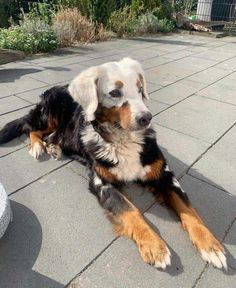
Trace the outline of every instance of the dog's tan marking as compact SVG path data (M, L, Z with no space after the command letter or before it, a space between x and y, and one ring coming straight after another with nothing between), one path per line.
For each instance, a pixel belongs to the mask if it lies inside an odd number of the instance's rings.
M105 167L99 165L98 164L95 168L96 173L100 176L100 178L105 180L111 183L117 182L118 180L116 176L112 173Z
M162 173L163 167L165 163L163 159L158 159L160 160L157 160L148 166L150 166L150 169L146 174L144 178L147 181L151 181L159 179Z
M124 84L121 80L117 80L115 83L116 88L121 89L124 85Z
M108 216L113 224L114 229L117 234L121 236L125 236L135 241L137 245L142 258L147 263L154 265L159 268L166 268L167 265L170 265L170 253L165 243L152 229L145 221L143 217L137 208L131 204L134 209L127 211L115 216Z
M130 107L128 103L124 103L121 107L114 107L110 108L102 107L99 112L98 119L101 123L108 122L113 124L118 123L125 129L129 128L131 123L131 114Z
M43 136L51 133L55 131L57 127L57 120L52 118L53 117L49 117L48 122L48 128L42 131L41 130L35 131L30 132L30 136L29 134L30 140L30 149L29 151L30 155L37 159L38 157L42 155L45 149L45 146L43 142Z
M215 266L219 268L223 268L227 269L226 259L224 255L224 249L221 244L208 229L205 225L200 217L197 213L195 209L190 205L186 205L180 197L174 192L169 192L169 202L170 206L174 209L179 217L180 217L183 228L188 232L190 239L195 247L196 247L201 254L203 259L211 263Z

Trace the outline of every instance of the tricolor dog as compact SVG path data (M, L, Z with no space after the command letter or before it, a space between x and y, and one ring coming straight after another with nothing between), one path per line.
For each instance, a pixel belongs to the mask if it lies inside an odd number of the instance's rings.
M131 58L125 58L118 62L111 62L98 66L90 68L80 73L68 86L54 87L46 91L41 97L41 101L25 116L9 123L0 131L0 143L4 143L24 133L30 136L30 146L29 153L36 159L46 152L59 160L61 153L73 155L85 160L90 170L90 190L97 198L100 204L105 210L117 234L125 236L135 241L139 251L144 261L157 267L164 269L171 264L171 255L166 243L148 224L141 213L121 192L122 186L129 182L136 182L147 188L155 195L161 195L168 206L174 210L179 217L183 227L188 233L190 239L204 260L219 268L227 269L227 265L223 247L205 225L195 209L191 205L188 197L169 168L165 159L157 144L155 133L151 126L152 116L145 103L148 98L146 83L144 73L139 63Z

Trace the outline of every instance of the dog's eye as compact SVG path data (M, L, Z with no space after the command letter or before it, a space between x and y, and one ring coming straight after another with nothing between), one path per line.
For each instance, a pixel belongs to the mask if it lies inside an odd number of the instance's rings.
M109 92L109 93L111 97L118 98L122 96L121 93L121 91L119 89L115 89Z

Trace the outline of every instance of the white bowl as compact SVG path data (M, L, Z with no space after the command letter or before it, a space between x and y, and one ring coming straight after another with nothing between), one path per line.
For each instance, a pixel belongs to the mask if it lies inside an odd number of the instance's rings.
M2 184L0 182L0 238L2 237L6 230L10 221L12 220L12 210L11 212L10 202Z

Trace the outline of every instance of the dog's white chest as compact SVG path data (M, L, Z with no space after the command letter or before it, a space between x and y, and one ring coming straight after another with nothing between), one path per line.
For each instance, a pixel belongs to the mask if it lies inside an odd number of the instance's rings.
M117 137L119 135L114 135L113 138L115 149L116 156L118 160L118 165L110 170L114 174L115 174L118 179L122 181L131 181L143 178L148 171L147 171L149 167L143 167L140 161L140 154L142 150L143 139L142 135L124 135Z

